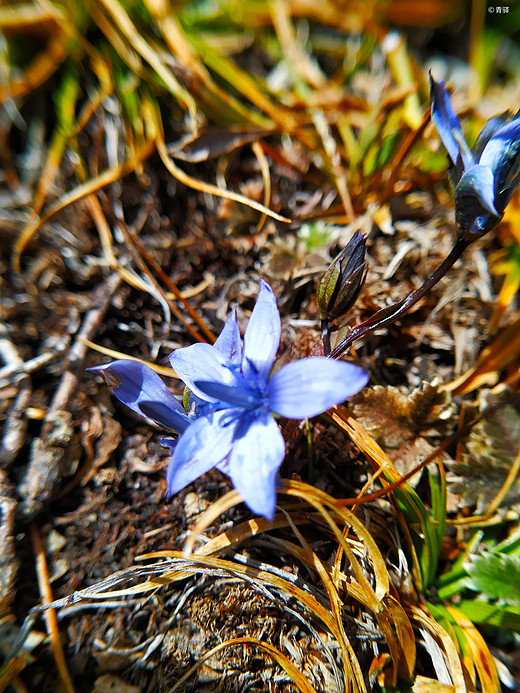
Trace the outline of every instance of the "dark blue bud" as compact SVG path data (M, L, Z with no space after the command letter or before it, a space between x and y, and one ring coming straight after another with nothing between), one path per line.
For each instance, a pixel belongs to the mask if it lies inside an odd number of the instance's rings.
M499 223L503 216L506 207L520 182L520 111L513 117L508 113L489 119L482 129L471 152L463 137L459 121L451 106L449 95L444 82L436 82L430 74L431 86L431 102L432 118L450 157L451 163L449 174L454 192L455 214L462 236L467 239L473 239L486 233Z
M358 230L346 246L334 260L324 274L317 291L317 299L321 320L333 320L344 314L354 305L365 279L368 266L365 260L366 237Z

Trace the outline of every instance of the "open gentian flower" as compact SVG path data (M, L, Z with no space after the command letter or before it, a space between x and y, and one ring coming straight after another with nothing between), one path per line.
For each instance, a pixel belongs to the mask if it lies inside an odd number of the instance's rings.
M520 182L520 110L513 119L508 113L488 120L479 135L471 151L464 138L459 120L452 108L448 92L444 82L436 82L430 74L431 88L431 111L434 122L451 160L450 178L454 191L455 214L464 236L470 239L487 232L497 225L502 218L505 209Z
M247 327L242 348L235 310L231 313L221 334L214 346L200 343L176 350L170 357L172 367L191 391L194 411L189 415L179 412L179 404L155 373L150 376L148 367L134 361L118 361L91 370L100 372L123 403L157 422L181 433L179 441L163 440L174 452L166 475L169 493L175 493L215 466L230 477L234 486L252 511L269 519L274 516L279 469L285 454L284 440L273 414L295 419L315 416L355 394L367 384L368 374L356 365L331 359L314 357L291 362L270 375L280 341L281 325L275 297L269 285L262 280L258 297ZM159 398L151 403L150 395Z

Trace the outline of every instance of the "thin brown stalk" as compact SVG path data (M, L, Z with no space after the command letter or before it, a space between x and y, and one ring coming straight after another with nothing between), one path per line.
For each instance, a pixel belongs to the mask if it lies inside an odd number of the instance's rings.
M180 301L190 316L212 343L216 338L214 334L204 321L193 308L183 295L177 286L148 252L132 230L127 228L123 230L134 246L140 253L143 259L165 285L178 301ZM198 333L194 332L192 326L187 323L175 305L168 301L172 311L186 326L193 335L198 341L206 341Z
M74 689L71 677L68 671L62 646L59 633L57 616L55 609L50 608L44 612L44 617L48 634L49 634L53 654L59 674L65 690L68 693L74 693ZM36 559L36 568L39 591L44 605L52 603L53 597L49 581L49 576L46 559L38 529L33 522L31 525L31 536Z

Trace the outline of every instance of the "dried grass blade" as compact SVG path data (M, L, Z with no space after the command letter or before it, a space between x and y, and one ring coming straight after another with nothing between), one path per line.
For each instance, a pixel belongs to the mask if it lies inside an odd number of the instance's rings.
M45 202L48 190L55 178L60 166L65 148L66 142L66 138L60 130L53 139L50 145L45 163L39 179L34 199L32 212L38 216Z
M445 607L447 611L457 624L461 627L464 637L469 645L468 650L471 654L476 669L479 677L483 693L499 693L502 689L500 683L496 666L494 660L484 639L471 620L454 607L447 604Z
M275 105L261 90L252 76L244 71L226 56L212 48L197 36L191 35L190 40L192 44L206 64L236 89L247 99L266 114L286 132L292 133L299 125L293 115Z
M282 480L282 486L279 492L299 498L314 506L325 518L339 542L343 547L352 561L353 569L357 572L356 577L361 585L370 589L369 603L372 610L377 611L380 600L389 593L389 576L382 556L372 536L357 517L328 494L305 483L292 480ZM325 509L323 505L329 505L334 511L348 526L352 527L358 536L363 541L372 562L376 583L375 591L370 587L357 560L345 540L341 531L330 515ZM229 492L210 506L203 514L190 533L185 543L184 554L191 555L197 538L224 512L230 509L242 501L241 496L234 490ZM278 514L273 523L259 519L251 521L251 530L255 533L276 527L285 526L289 520L282 522ZM207 553L202 548L199 553ZM295 516L299 521L300 515Z
M386 608L384 597L388 594L389 586L389 577L382 557L373 539L368 531L350 511L343 507L341 516L347 524L353 527L367 549L369 545L372 551L367 551L373 564L376 577L376 592L371 586L364 572L340 529L325 508L324 504L328 505L337 512L335 500L327 494L306 484L294 481L283 481L282 491L291 494L291 490L316 508L323 517L335 535L351 566L359 586L359 590L363 595L361 601L371 609L384 635L391 654L393 665L392 681L395 686L397 679L397 664L399 660L399 650L392 626L392 619ZM340 619L338 624L342 627L340 610L335 602L340 600L335 587L321 563L315 566L328 592L333 612ZM350 653L350 644L345 636L348 655L355 681L360 685L364 686L364 680L359 679L357 670L359 665L357 658L353 661L354 652Z
M214 334L183 295L176 285L153 258L133 232L128 228L124 231L130 241L140 253L143 260L149 265L170 291L183 305L196 324L200 327L210 341L214 342L216 338ZM204 342L206 340L196 333L191 326L173 304L171 304L172 311L198 341Z
M171 693L175 691L192 676L193 673L207 660L224 648L239 645L254 645L270 654L273 658L285 671L293 682L299 689L303 693L318 693L315 689L300 671L282 652L269 643L261 641L253 637L242 637L228 640L216 646L204 654L175 684L170 690Z
M455 693L467 693L467 690L461 665L459 656L452 638L448 634L439 624L425 613L418 607L411 605L409 609L411 620L431 635L434 640L442 645L443 652L447 659L450 675L455 689Z
M39 214L45 201L49 187L57 175L67 143L71 138L76 128L76 121L75 112L80 90L76 65L67 63L64 67L60 84L54 93L54 97L57 122L53 134L47 158L41 175L39 179L32 210L34 214ZM75 148L73 142L71 148Z
M337 637L342 651L345 674L345 681L349 690L352 683L355 692L368 693L359 661L343 627L342 608L343 604L337 588L324 564L310 547L295 525L291 525L304 550L310 561L310 565L318 574L328 595L333 617L336 623ZM331 526L336 525L322 506L319 510ZM340 529L336 526L337 532L341 534Z
M252 144L252 150L256 157L260 166L260 168L264 185L264 205L266 208L269 206L271 198L271 179L269 167L266 155L265 154L259 141L257 141ZM256 226L256 232L259 232L263 227L267 218L267 214L263 212Z
M20 99L41 85L54 73L67 57L68 53L68 48L62 28L56 25L56 29L54 34L50 40L45 52L37 56L24 72L21 77L17 78L6 85L0 83L0 105L10 99Z
M397 660L399 676L405 679L412 678L416 662L416 644L415 635L412 626L404 608L393 596L389 595L385 599L385 605L391 617L391 622L396 631L397 641L402 654Z
M295 30L290 21L289 6L281 0L273 0L270 6L273 19L273 25L277 34L281 50L290 66L293 74L297 75L295 81L297 90L308 106L310 101L311 89L323 89L327 87L327 79L318 66L300 44L297 39ZM332 174L348 221L352 222L355 217L353 206L347 186L345 173L341 168L341 159L336 140L332 133L326 116L322 109L315 106L310 106L309 114L323 145L323 156L327 167Z
M173 160L169 155L163 137L158 135L156 142L157 150L164 164L170 173L178 180L185 185L193 189L219 197L235 201L241 203L274 219L281 222L290 223L291 220L269 209L263 205L240 194L229 190L223 189L190 176L177 166Z
M113 86L110 82L108 89L104 83L103 85L87 98L88 99L82 107L78 117L76 126L72 134L76 136L81 133L90 121L98 108L100 108L104 101L113 91Z
M86 197L85 201L98 232L102 250L106 261L109 267L118 268L118 263L112 248L112 234L101 205L100 201L96 195L92 194Z
M446 389L455 396L469 393L482 385L496 382L497 373L518 359L520 352L520 319L518 319L497 336L490 345L485 348L480 355L475 365L459 378L447 385Z
M422 120L421 124L409 134L402 143L399 148L393 159L392 169L389 177L381 196L381 201L386 200L394 194L394 187L399 177L401 168L406 158L417 141L419 140L430 121L431 117L429 109Z
M455 687L451 685L441 683L437 680L422 676L417 676L411 689L412 693L456 693Z
M79 337L77 339L91 349L115 359L125 359L138 361L149 367L157 373L168 377L179 378L171 368L161 366L127 354L98 345L85 338Z
M0 7L0 28L5 29L12 29L20 30L34 26L40 30L42 23L54 20L54 16L46 7L28 3L18 4L14 6Z
M290 7L289 3L282 0L271 0L269 6L272 15L273 25L279 41L280 47L287 61L295 73L310 86L316 89L325 88L327 80L325 76L317 64L310 57L298 41L294 27L291 22L289 11Z
M408 88L413 91L405 98L403 113L406 123L414 130L419 128L423 117L419 99L417 92L416 80L413 74L412 58L409 53L404 39L396 32L389 32L384 39L382 43L382 48L391 71L397 84L404 88Z
M241 120L245 120L257 125L268 126L269 123L264 116L241 103L232 94L218 86L215 82L194 48L190 43L186 34L177 17L171 12L167 14L169 9L165 3L158 3L151 0L146 0L146 5L151 14L155 19L165 42L169 49L182 65L190 71L198 80L200 84L196 80L192 80L191 89L197 96L201 106L206 106L205 110L209 110L214 114L218 113L223 120L236 120L235 114L239 115Z
M94 178L78 186L64 195L41 217L37 217L24 228L15 241L11 259L13 271L19 274L21 255L28 243L41 226L44 223L68 206L123 177L132 171L152 154L155 148L155 142L148 141L130 158L118 166L108 169Z
M401 519L403 529L410 541L409 546L413 562L415 579L419 587L431 584L435 576L440 542L435 524L422 500L407 482L415 473L433 461L445 444L430 454L417 466L402 478L375 440L351 417L346 416L344 408L336 406L332 412L332 417L348 434L377 470L383 466L385 475L390 479L391 483L381 479L387 493L393 493L396 511Z
M273 521L269 521L264 518L257 518L249 520L233 527L223 533L218 535L195 550L195 555L217 555L222 552L234 547L246 540L268 530L277 529L288 526L289 523L286 514L276 514ZM308 524L310 520L308 516L303 514L291 513L291 520L296 524Z
M178 81L171 70L166 67L158 53L154 50L137 30L124 8L117 0L98 0L110 15L118 28L125 36L135 50L152 68L165 84L169 91L183 103L190 114L193 137L197 135L197 106L192 96Z
M186 557L193 554L193 547L199 536L223 513L242 502L242 499L236 490L232 490L209 506L201 516L191 531L186 540L182 554Z
M221 574L231 575L248 580L253 579L261 584L264 583L290 595L305 605L309 611L319 618L331 633L339 640L340 635L337 626L336 621L325 607L307 591L273 573L227 560L190 554L186 556L184 551L163 550L150 553L139 557L141 560L161 558L176 559L182 567L181 570L175 570L170 563L166 562L164 566L164 571L159 578L153 578L145 583L147 590L152 583L157 587L174 580L185 579L178 574L196 574L200 572L217 571ZM112 596L113 593L104 593L104 596Z
M44 612L44 616L48 633L50 637L52 651L63 686L67 693L74 693L74 689L70 675L68 671L58 629L58 622L55 609L50 608ZM42 600L45 605L51 604L53 600L46 560L45 555L39 533L34 522L31 526L31 536L36 557L36 567L38 586Z
M15 682L18 675L25 667L27 663L24 656L20 656L9 659L2 667L2 672L0 676L0 693L6 689L7 687ZM18 687L14 685L16 691Z
M385 563L375 541L370 533L357 517L329 494L302 482L291 480L282 480L281 492L301 498L318 509L323 508L324 513L322 513L349 559L353 558L352 567L360 584L368 587L368 582L358 562L344 538L343 534L334 522L330 523L327 517L332 521L329 514L324 510L323 506L329 506L349 526L353 529L363 544L372 563L376 585L373 591L372 608L377 612L377 603L389 593L390 580Z

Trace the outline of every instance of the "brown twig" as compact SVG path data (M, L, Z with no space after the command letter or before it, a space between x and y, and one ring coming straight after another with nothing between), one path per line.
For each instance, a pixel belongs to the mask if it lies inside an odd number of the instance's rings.
M19 673L26 667L26 660L24 656L13 658L6 662L6 663L2 669L2 673L0 676L0 691L4 691L11 684L17 693L21 690L26 690L25 687L20 688L20 680L17 678Z
M60 478L59 469L73 431L71 417L67 409L68 402L78 386L88 348L82 339L92 339L100 325L114 295L122 281L118 274L113 274L95 290L92 300L94 306L86 315L80 330L70 351L65 371L51 401L42 426L40 437L33 440L28 464L22 481L18 488L23 500L21 507L21 512L25 520L31 519L37 514L52 495Z
M47 631L50 637L51 645L57 668L65 690L68 693L74 693L74 689L70 675L68 671L60 638L56 613L54 609L50 608L44 612ZM35 524L31 524L31 534L36 560L36 569L39 589L42 600L44 604L48 604L52 603L53 599L52 591L49 582L49 577L45 555L39 533Z
M205 334L210 341L214 342L216 338L214 334L184 297L176 285L153 258L148 252L136 235L128 228L124 231L130 238L132 243L139 251L146 262L157 275L165 285L183 305L190 316ZM180 318L189 330L191 326L183 319L181 314ZM200 336L196 336L197 341L205 341ZM173 313L174 310L169 301Z
M387 183L385 186L381 196L381 200L389 198L393 193L395 184L399 176L401 167L405 159L414 145L422 135L431 119L431 114L429 109L418 128L417 128L411 132L401 145L396 155L391 173Z
M5 471L0 469L0 618L5 616L9 611L15 595L14 583L19 564L15 552L15 547L13 535L15 523L15 516L16 502L14 490Z
M22 380L24 376L41 368L59 357L61 353L68 348L70 341L70 335L66 334L58 340L50 350L38 355L28 361L18 360L9 363L0 369L0 389L19 379Z
M0 444L0 468L6 468L11 465L22 445L27 427L27 420L25 416L25 412L29 404L32 394L32 385L29 376L25 373L19 378L19 389L14 402L8 411ZM0 355L4 361L6 368L23 372L24 362L10 338L7 326L0 322Z
M150 270L149 267L159 276L170 290L183 304L187 308L188 312L193 319L212 341L216 338L213 334L182 295L176 286L168 277L147 251L139 240L137 236L128 226L124 225L120 222L119 226L129 243L128 248L139 267L147 276L149 280L156 288L160 292L168 306L177 319L181 322L195 339L200 342L205 342L206 340L185 318L175 303L164 295L157 280ZM175 286L175 291L171 288Z

